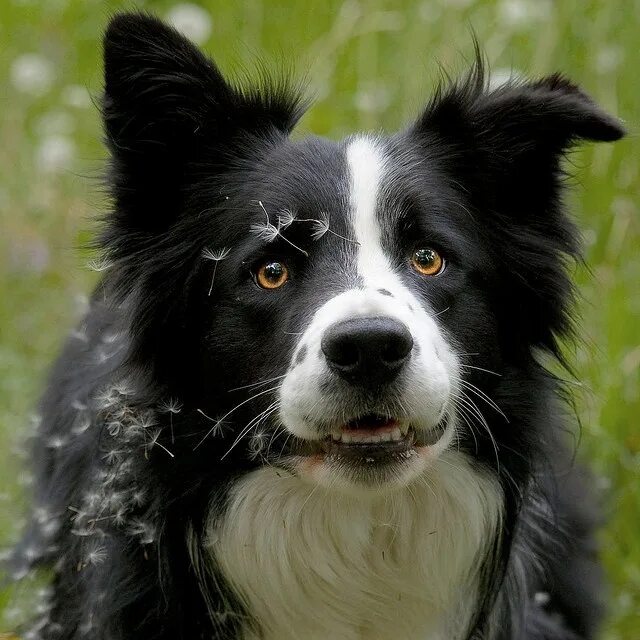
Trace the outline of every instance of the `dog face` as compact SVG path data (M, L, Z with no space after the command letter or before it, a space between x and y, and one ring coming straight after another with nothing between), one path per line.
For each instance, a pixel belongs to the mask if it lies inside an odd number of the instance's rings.
M233 468L277 464L308 480L349 491L378 492L407 484L448 447L457 446L489 465L499 466L498 449L523 450L533 437L511 428L492 398L500 392L508 404L521 393L516 376L497 390L501 376L526 369L535 349L557 352L556 337L568 328L566 305L570 291L563 261L577 252L575 228L559 208L560 156L577 139L614 140L622 129L574 86L557 76L487 92L480 62L465 82L440 92L410 129L389 137L356 136L337 143L313 138L293 142L288 135L304 109L298 95L282 87L240 90L223 79L216 67L176 33L152 19L136 20L115 19L106 37L105 127L112 156L112 182L116 211L102 239L113 266L109 281L130 314L132 360L152 371L170 395L175 394L209 418L191 444L204 464Z

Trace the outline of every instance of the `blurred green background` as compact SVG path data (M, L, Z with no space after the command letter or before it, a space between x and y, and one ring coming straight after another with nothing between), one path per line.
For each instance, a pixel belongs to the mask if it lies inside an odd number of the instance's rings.
M119 8L145 8L165 17L206 48L225 70L240 73L261 57L275 68L294 66L306 78L317 103L302 123L302 130L337 138L356 129L395 129L417 114L438 76L438 64L455 73L472 55L471 29L475 32L492 65L496 83L512 72L537 75L561 69L582 85L606 108L626 120L631 135L619 145L583 149L570 157L575 189L571 199L585 236L589 269L578 267L575 275L581 287L581 343L567 346L582 385L576 387L576 402L583 426L580 452L594 467L609 521L601 537L610 584L610 615L602 636L607 640L640 638L640 289L640 228L637 196L640 189L640 159L635 142L640 114L640 0L403 0L395 3L378 0L247 0L243 2L99 2L95 0L1 0L0 15L0 544L15 539L22 525L29 476L17 451L30 429L31 414L49 364L63 337L80 313L96 276L86 265L90 257L79 248L92 238L95 217L106 205L98 180L104 156L97 110L93 102L101 90L100 37L109 15ZM11 630L32 606L36 580L0 593L0 631Z

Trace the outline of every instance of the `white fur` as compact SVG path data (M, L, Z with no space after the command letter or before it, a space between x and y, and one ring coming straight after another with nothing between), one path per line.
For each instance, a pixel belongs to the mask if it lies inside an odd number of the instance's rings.
M451 451L442 455L418 480L391 495L360 499L315 485L282 470L266 467L245 476L232 488L228 509L221 521L212 516L208 543L220 568L256 620L260 629L246 627L244 640L457 640L462 637L476 608L477 570L489 543L499 528L501 516L501 493L496 479L475 470L464 455Z

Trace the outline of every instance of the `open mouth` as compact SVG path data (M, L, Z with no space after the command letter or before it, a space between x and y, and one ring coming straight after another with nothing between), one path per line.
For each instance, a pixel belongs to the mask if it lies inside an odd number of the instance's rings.
M336 443L359 446L386 443L395 443L403 441L408 434L408 425L402 425L397 419L374 414L370 414L349 421L338 430L332 433L331 440Z
M388 462L410 453L418 446L425 446L437 442L443 432L439 429L425 433L419 432L407 421L377 414L368 414L350 420L341 426L332 430L331 434L320 442L321 451L327 455L366 460L368 462Z

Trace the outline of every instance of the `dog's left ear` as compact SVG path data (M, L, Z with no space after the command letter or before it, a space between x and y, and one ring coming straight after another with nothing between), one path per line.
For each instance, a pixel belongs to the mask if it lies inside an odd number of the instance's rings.
M527 203L521 201L533 191L531 203L535 208L535 214L540 215L553 198L561 172L560 161L565 152L582 140L611 142L625 135L620 120L607 114L577 86L558 74L530 82L513 81L493 90L488 89L483 65L479 57L475 67L465 80L439 90L411 131L428 144L439 141L444 142L447 156L442 159L452 169L464 175L474 188L474 180L490 201L483 204L499 209L501 204L512 209L511 195L520 197L519 210Z

